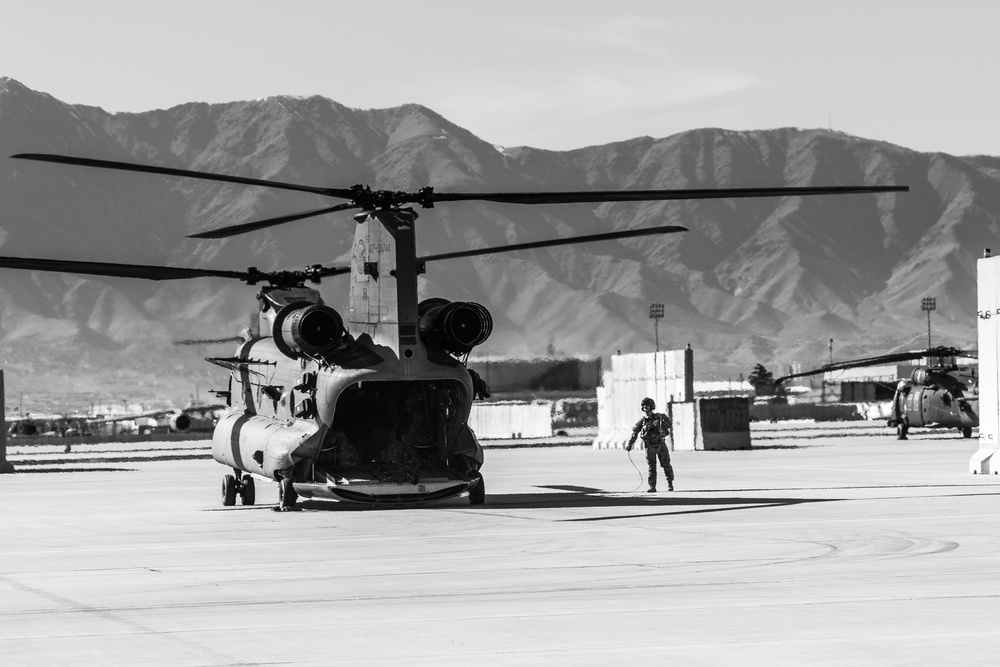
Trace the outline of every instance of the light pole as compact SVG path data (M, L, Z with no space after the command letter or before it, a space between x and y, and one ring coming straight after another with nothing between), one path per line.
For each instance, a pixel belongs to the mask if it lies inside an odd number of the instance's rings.
M654 320L654 331L656 348L656 352L659 353L658 332L658 320L664 317L664 304L660 303L651 303L649 311L649 318Z
M0 425L0 454L0 474L9 473L14 472L14 467L6 460L6 438L7 434L5 421L5 410L4 371L0 368Z
M921 310L927 313L928 348L929 351L931 348L931 332L930 313L936 309L936 298L930 297L926 297L922 299L921 306Z

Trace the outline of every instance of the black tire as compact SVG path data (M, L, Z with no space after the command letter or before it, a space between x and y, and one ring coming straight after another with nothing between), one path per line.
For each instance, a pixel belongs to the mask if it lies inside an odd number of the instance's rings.
M235 505L237 492L236 485L236 480L234 476L228 474L223 478L222 489L222 506L231 506Z
M967 439L971 438L972 434L972 427L963 427L962 426L961 431L963 438Z
M476 473L476 483L469 489L469 501L471 506L482 505L485 503L485 485L483 477L480 473Z
M909 429L908 425L904 422L899 422L896 427L898 440L907 440L907 434Z
M242 477L242 487L240 495L243 505L248 506L254 505L255 501L255 485L253 477L248 474Z
M294 488L293 483L291 478L285 477L279 483L279 504L281 508L290 507L294 507L297 501L297 494Z

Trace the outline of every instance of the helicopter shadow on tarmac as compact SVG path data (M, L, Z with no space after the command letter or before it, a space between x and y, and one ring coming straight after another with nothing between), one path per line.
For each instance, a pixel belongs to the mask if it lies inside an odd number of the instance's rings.
M651 513L647 511L638 514L569 518L562 521L573 522L598 521L672 515L724 512L751 509L761 509L791 506L806 503L829 502L837 499L788 497L697 497L675 492L668 492L655 495L637 491L629 492L611 492L600 489L567 485L539 486L564 493L528 493L491 496L488 500L487 509L540 508L633 508L638 509L663 508L669 511Z
M638 509L663 508L670 511L650 514L647 510L639 514L562 519L566 521L593 521L675 514L689 514L784 507L807 503L830 502L838 498L766 497L699 497L667 492L657 495L635 492L616 491L578 486L555 485L536 487L545 491L534 493L489 494L483 506L469 507L465 498L422 504L406 504L377 506L303 499L299 502L298 507L307 512L318 511L385 511L415 509L466 510L491 514L514 509L586 509L627 508ZM269 505L257 505L244 509L269 509ZM224 511L212 507L209 511ZM230 511L238 508L225 508Z
M650 494L640 491L618 491L571 485L547 485L535 487L541 491L488 495L484 506L469 507L465 498L419 504L372 505L304 499L298 505L304 512L351 512L392 511L421 509L447 511L457 510L495 514L510 510L531 509L599 509L618 508L644 511L613 515L566 518L559 520L567 522L586 522L765 509L784 508L800 505L861 500L899 502L901 496L881 494L896 487L874 486L844 486L821 489L807 487L774 489L757 488L714 491L711 497L691 494L684 491ZM976 495L1000 496L1000 491L995 489L969 488L965 493L952 484L924 485L928 496L945 497ZM857 491L867 489L878 493L861 497L803 497L795 492L830 492ZM271 505L222 508L206 508L206 511L263 510L273 509ZM913 485L900 485L898 489L912 489ZM772 495L747 495L767 492ZM719 493L732 493L720 498Z

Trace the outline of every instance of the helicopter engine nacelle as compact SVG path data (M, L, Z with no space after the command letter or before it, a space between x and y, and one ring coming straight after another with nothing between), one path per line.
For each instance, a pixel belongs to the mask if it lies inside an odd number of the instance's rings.
M344 337L345 331L342 318L336 310L324 304L313 304L306 302L295 302L283 307L273 321L272 335L280 350L291 357L322 355L333 350Z
M912 382L917 385L924 385L928 384L929 373L927 368L919 367L913 371L911 378Z
M426 345L459 354L468 353L472 348L485 342L491 333L493 325L491 314L483 305L472 302L451 302L442 298L433 298L425 300L418 305L418 329L421 338Z

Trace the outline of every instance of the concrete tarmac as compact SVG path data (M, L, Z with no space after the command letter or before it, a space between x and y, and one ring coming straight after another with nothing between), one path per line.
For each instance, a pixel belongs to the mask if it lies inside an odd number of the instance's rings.
M888 429L853 425L755 425L753 451L673 453L677 492L646 494L644 452L570 447L495 448L486 450L487 505L472 508L464 498L418 507L384 509L311 501L296 513L273 513L277 485L258 479L258 506L221 508L220 487L226 468L192 454L161 456L118 450L10 454L18 472L0 478L0 665L448 665L452 664L551 665L671 664L676 665L993 665L1000 659L1000 478L966 473L976 443L951 433L918 432L898 443Z

